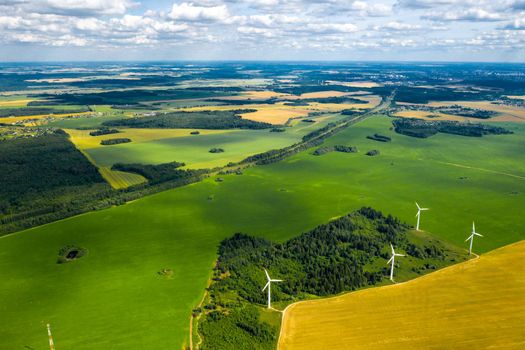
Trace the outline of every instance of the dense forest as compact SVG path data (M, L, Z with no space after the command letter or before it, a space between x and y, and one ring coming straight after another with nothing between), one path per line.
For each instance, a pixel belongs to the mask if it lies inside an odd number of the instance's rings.
M77 113L88 112L92 110L87 106L82 106L73 109L69 109L48 107L28 107L6 108L0 108L0 118L6 117L29 116L39 115L58 114Z
M67 134L60 130L51 133L29 138L22 138L4 141L0 141L0 177L2 181L0 188L0 223L4 224L13 220L29 218L43 214L57 212L67 207L76 193L99 193L110 189L95 167L82 155L69 140Z
M179 168L184 166L184 163L176 162L171 162L157 165L129 164L117 163L112 166L112 170L116 170L121 171L135 173L143 176L149 180L150 184L155 184L178 179L190 178L196 176L206 173L206 170L184 170Z
M409 233L409 226L392 217L371 208L365 207L282 243L278 243L240 233L222 241L219 247L219 256L214 272L213 282L209 289L209 299L203 308L194 311L203 314L199 329L205 341L202 349L245 349L274 347L277 335L274 327L262 320L252 311L243 314L245 310L263 310L252 307L264 307L267 295L260 290L267 281L263 269L267 269L272 277L284 280L272 286L272 301L276 306L315 296L327 296L381 283L388 273L386 262L390 256L389 244L393 244L399 252L405 252L407 256L396 270L398 274L415 276L465 258L463 254L430 237L421 238ZM249 339L256 338L256 334L263 334L267 344L249 343ZM208 337L222 330L222 337Z
M131 118L127 119L122 119L105 122L104 126L123 126L133 128L180 128L203 129L231 129L235 128L246 129L268 129L273 127L273 125L241 118L238 114L251 112L255 110L236 110L234 111L211 111L189 112L174 112L159 114L155 116Z
M434 135L439 132L464 136L476 137L480 137L484 135L497 134L511 134L511 131L501 127L484 124L474 123L463 123L455 121L430 121L414 118L400 118L394 120L393 123L394 129L397 133L409 136L421 138L426 138Z

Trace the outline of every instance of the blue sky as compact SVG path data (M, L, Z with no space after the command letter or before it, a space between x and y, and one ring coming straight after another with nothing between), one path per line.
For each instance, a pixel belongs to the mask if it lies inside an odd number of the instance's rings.
M525 62L525 0L379 0L375 1L345 0L196 0L192 1L76 0L0 0L0 61L93 60L371 60L484 61Z

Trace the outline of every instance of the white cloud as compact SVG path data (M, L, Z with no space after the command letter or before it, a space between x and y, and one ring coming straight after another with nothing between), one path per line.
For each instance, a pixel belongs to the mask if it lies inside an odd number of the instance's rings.
M32 4L31 8L43 13L50 13L81 16L98 15L120 15L125 13L130 8L136 5L136 4L129 0L47 0L41 1L35 0Z
M500 21L506 18L501 14L496 12L492 12L481 8L469 8L471 9L456 11L449 11L438 13L428 13L421 18L437 21L475 21L481 22Z
M231 17L229 13L228 9L226 5L211 6L197 6L192 3L183 2L179 4L174 4L168 16L173 19L177 20L194 21L214 21L221 22L225 23L230 21Z

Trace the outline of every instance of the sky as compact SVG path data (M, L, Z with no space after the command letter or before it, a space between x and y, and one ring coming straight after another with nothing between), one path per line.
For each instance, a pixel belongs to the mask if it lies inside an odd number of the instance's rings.
M379 0L375 1L347 0L200 0L186 1L162 0L158 1L110 0L0 0L0 61L7 61L176 60L329 60L360 61L365 60L394 61L480 61L525 62L525 0Z

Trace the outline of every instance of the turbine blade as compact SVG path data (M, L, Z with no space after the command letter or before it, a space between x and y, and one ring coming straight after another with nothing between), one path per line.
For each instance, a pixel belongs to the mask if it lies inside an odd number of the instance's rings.
M284 280L277 279L274 279L270 280L270 282L281 282Z
M395 253L394 248L392 244L390 244L391 248L392 255L396 254Z
M266 269L264 269L266 276L268 281L270 281L271 278L270 277Z
M388 261L386 264L387 264L387 265L391 263L394 258L394 256L392 256Z
M263 291L269 286L270 282L269 280L262 290Z
M421 208L422 212L423 211L431 210L429 208Z
M474 232L474 234L478 236L482 237L484 236L478 233Z
M421 209L418 203L416 201L415 203L419 211Z
M473 234L469 236L465 241L465 242L469 240L473 237Z
M475 224L473 220L472 228L472 232L475 232Z
M400 254L396 254L398 253L394 254L397 256L401 256L403 257L406 255Z

